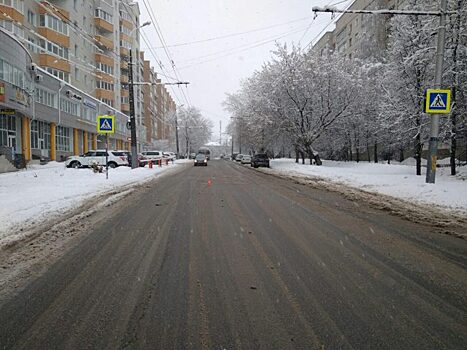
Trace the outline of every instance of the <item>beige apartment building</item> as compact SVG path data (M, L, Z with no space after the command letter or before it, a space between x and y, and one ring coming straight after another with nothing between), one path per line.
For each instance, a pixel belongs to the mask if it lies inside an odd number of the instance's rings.
M173 99L165 86L162 84L160 79L158 79L156 87L157 97L156 101L157 121L156 125L157 129L157 133L156 134L159 141L163 140L167 145L167 147L172 148L174 147L174 138L175 132L173 124L173 119L175 115L176 111L176 105Z
M129 59L132 52L134 82L157 82L157 76L140 51L140 12L137 2L130 0L53 0L40 2L33 0L0 0L0 26L14 41L3 35L1 44L5 52L2 62L4 68L21 71L21 76L31 76L32 82L27 84L17 79L10 79L0 76L1 84L11 84L11 89L19 89L17 95L25 102L15 110L8 109L8 115L1 114L2 119L8 120L6 133L19 136L0 138L0 147L6 147L13 154L24 154L26 161L41 156L59 160L69 155L81 153L89 149L104 146L103 139L96 132L96 119L99 114L112 114L116 116L118 132L111 139L111 148L129 149L130 142L129 133L125 126L130 112L129 97ZM172 133L164 120L175 112L175 104L165 88L135 84L134 89L138 149L150 147L158 137L166 139ZM12 68L16 62L7 53L7 44L16 41L20 48L13 48L32 63L27 66ZM22 106L27 104L27 111L21 112Z
M324 55L330 52L337 52L349 59L358 58L377 57L382 54L387 46L389 15L375 15L363 14L345 13L339 17L335 24L335 29L325 33L313 47L320 55ZM348 9L351 10L366 10L389 9L400 9L406 0L355 0Z

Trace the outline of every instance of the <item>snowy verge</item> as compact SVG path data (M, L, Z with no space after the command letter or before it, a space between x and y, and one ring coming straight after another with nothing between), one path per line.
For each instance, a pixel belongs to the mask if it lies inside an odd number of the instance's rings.
M328 161L324 160L322 166L296 164L294 159L271 160L271 168L268 172L303 177L318 178L364 190L368 192L378 193L419 204L435 206L442 210L454 211L467 216L467 166L460 167L457 176L450 176L450 168L437 168L436 184L426 184L424 176L426 169L422 169L422 176L416 176L414 167L401 164L384 164Z
M10 173L0 174L0 246L22 238L24 232L34 228L44 222L51 219L66 219L67 213L81 206L92 199L98 197L102 197L101 205L109 205L120 198L129 194L132 187L153 179L167 171L178 168L185 161L176 161L174 165L170 164L160 167L132 169L128 167L120 167L109 170L108 180L105 173L93 173L91 169L66 169L63 163L51 162L45 165L32 165L26 170Z

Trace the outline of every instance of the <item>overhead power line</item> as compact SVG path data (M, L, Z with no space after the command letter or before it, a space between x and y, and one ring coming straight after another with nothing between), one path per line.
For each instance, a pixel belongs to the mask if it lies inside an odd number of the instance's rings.
M191 45L213 41L248 34L266 30L282 26L307 20L310 20L310 16L282 23L260 28L247 31L240 32L228 34L221 36L198 40L189 42L173 44L171 45L167 45L168 48L173 47L177 47ZM164 47L162 46L158 46L152 48L159 49Z

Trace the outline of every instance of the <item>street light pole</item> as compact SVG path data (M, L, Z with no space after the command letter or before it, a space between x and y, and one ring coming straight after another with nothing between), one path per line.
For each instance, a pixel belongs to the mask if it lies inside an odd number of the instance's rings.
M136 124L134 106L134 102L133 79L133 69L132 54L132 50L130 50L129 68L129 96L130 118L131 140L131 155L132 157L131 168L134 169L138 167L137 147L136 130Z
M134 97L134 93L133 84L134 86L133 77L133 66L132 51L132 47L130 47L129 58L129 96L130 118L131 140L131 153L132 161L131 168L134 169L138 167L137 145L136 126L135 114ZM130 33L130 38L132 35L134 30L138 31L142 27L152 24L149 21L144 23L140 26L133 29Z

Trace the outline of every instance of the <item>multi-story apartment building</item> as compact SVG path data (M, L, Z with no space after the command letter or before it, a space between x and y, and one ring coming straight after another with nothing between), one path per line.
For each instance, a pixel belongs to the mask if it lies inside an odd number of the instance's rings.
M150 60L144 60L144 53L142 53L142 59L144 63L144 81L152 84L144 85L144 91L143 89L144 99L144 124L146 128L145 146L149 149L154 145L154 142L157 138L157 110L156 106L157 94L157 87L153 84L157 83L157 75L153 68L150 64Z
M20 49L21 54L29 57L31 64L24 73L42 76L36 80L32 79L34 94L44 90L53 101L49 107L58 109L64 115L71 110L77 119L84 116L89 127L80 126L66 118L62 118L60 127L71 129L65 133L76 136L69 147L60 151L61 157L82 151L87 140L97 138L95 146L103 145L95 131L95 120L98 113L104 110L118 116L119 124L124 125L130 111L128 85L130 67L129 63L130 51L133 59L133 81L138 82L144 81L144 69L143 62L140 58L140 14L138 4L130 0L53 0L47 1L25 0L0 0L0 25L16 39L18 45L23 45L27 52ZM141 150L147 135L144 123L144 94L142 85L134 85L138 145ZM116 148L129 148L129 138L125 129L113 141ZM40 152L30 151L25 158L29 159L37 153L47 156L52 159L57 159L57 150L52 152L48 144ZM51 116L42 116L36 107L36 114L28 116L35 120L46 119ZM7 35L2 35L1 47L12 40ZM46 123L40 126L50 135L52 126ZM71 94L84 98L80 99L68 98ZM41 96L36 96L34 100L41 100L44 93L40 92ZM53 76L57 78L60 84L53 83ZM65 100L62 95L71 90ZM40 67L35 74L32 67ZM14 65L14 61L4 61ZM3 147L8 144L2 141Z
M323 55L329 52L337 52L349 59L356 58L360 58L377 57L382 54L387 46L388 32L388 21L390 17L387 15L373 15L353 13L345 13L336 21L334 30L325 33L312 48ZM401 8L406 0L356 0L350 5L349 10L366 10L389 9Z
M96 132L96 116L101 115L115 115L116 131L110 139L109 147L116 149L127 148L129 133L126 127L127 116L121 112L48 72L33 63L33 57L24 45L8 32L0 27L0 155L0 171L11 170L6 159L12 162L21 160L27 162L34 158L44 157L53 160L61 160L70 155L83 153L90 149L104 147L104 140L100 140Z
M160 79L157 80L156 99L157 123L157 140L166 140L166 142L169 147L173 147L174 143L174 133L172 120L176 112L176 106L174 101L165 86L162 85Z

